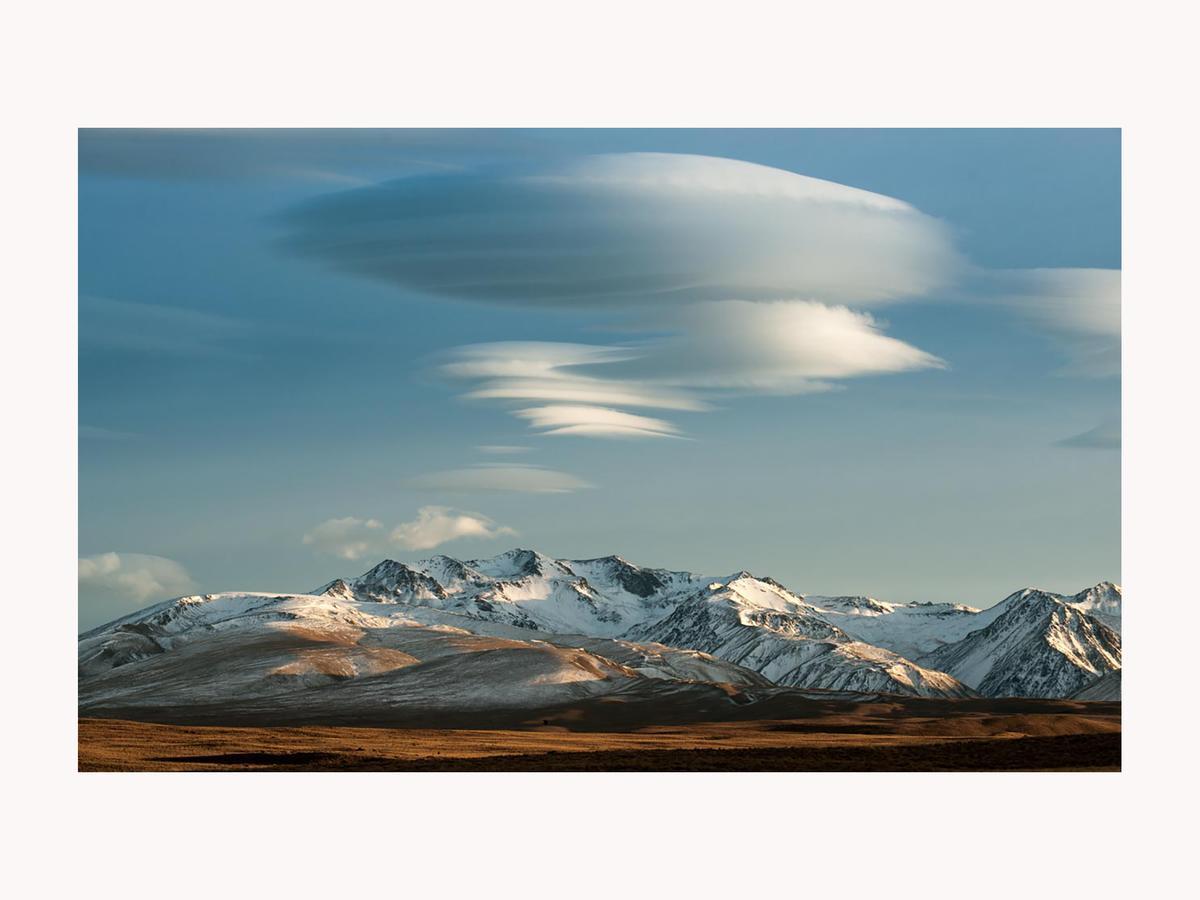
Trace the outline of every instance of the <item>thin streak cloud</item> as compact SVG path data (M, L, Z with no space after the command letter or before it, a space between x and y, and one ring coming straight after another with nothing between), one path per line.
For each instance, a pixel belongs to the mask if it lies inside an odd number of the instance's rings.
M593 486L589 483L571 474L539 466L523 465L482 464L475 466L433 472L414 476L407 481L408 486L422 490L467 493L482 492L545 493L567 493Z
M660 419L627 413L617 410L602 407L570 405L550 405L517 410L513 414L530 422L531 426L548 435L571 435L595 437L636 438L643 437L678 437L678 429L670 423Z
M1084 449L1120 449L1122 441L1120 421L1109 421L1058 442L1059 446Z

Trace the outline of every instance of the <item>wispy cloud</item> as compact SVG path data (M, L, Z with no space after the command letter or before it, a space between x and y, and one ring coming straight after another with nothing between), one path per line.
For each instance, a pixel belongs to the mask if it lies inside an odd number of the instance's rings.
M79 299L80 335L81 346L156 355L241 357L247 354L246 338L251 334L247 323L228 317L183 308L118 300L83 294Z
M1121 425L1119 420L1110 420L1079 434L1064 439L1058 442L1059 446L1087 449L1119 449L1121 445Z
M1021 315L1046 332L1057 342L1068 361L1060 370L1060 374L1087 377L1105 377L1121 374L1121 270L1062 268L1003 271L984 274L985 290L990 291L997 301Z
M475 447L479 452L492 455L515 455L530 452L533 448L521 445L508 445L486 444Z
M381 543L383 532L383 524L377 520L352 517L330 518L317 525L304 535L302 540L304 544L324 553L348 560L356 560L374 552Z
M418 509L415 520L400 523L387 530L379 520L353 517L335 518L321 523L304 535L302 542L320 552L351 561L397 549L412 550L427 550L455 540L466 538L487 539L517 534L512 528L498 525L488 517L480 513L459 510L443 506L428 506Z
M79 165L81 173L160 180L213 180L278 179L351 186L369 183L369 176L393 177L407 173L461 169L459 161L475 154L483 140L503 140L503 131L483 139L477 131L420 129L279 129L82 129L79 136Z
M125 441L139 437L135 433L84 424L79 424L79 439L84 440L109 441Z
M428 473L412 477L407 482L409 486L424 490L468 493L473 492L564 493L591 487L589 483L571 474L539 466L506 464L483 464L474 466Z

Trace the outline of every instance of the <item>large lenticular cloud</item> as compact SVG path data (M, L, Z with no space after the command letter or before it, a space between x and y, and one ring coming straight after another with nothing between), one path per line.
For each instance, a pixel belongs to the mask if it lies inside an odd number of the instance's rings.
M587 157L529 173L502 171L412 177L321 199L288 215L290 248L345 269L427 294L503 303L596 306L643 301L801 298L835 303L868 304L927 294L946 284L961 267L944 226L900 200L822 180L743 161L677 154L637 153Z

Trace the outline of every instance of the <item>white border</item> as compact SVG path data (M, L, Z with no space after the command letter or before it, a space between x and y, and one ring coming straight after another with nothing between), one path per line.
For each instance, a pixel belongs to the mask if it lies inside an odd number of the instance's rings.
M438 4L260 2L49 4L11 9L3 74L12 105L3 146L6 165L5 418L5 664L10 726L4 769L17 895L49 896L72 888L92 896L348 894L361 886L440 895L507 889L537 896L663 895L748 896L773 888L797 893L825 889L851 896L1121 894L1182 878L1185 829L1172 811L1193 779L1189 730L1196 661L1183 637L1196 628L1190 582L1195 500L1195 215L1194 34L1182 4L871 2L847 4L659 2ZM1125 770L1121 775L183 776L82 776L74 773L75 343L75 127L96 126L505 126L528 125L849 126L1124 126L1126 174L1124 584L1130 596Z

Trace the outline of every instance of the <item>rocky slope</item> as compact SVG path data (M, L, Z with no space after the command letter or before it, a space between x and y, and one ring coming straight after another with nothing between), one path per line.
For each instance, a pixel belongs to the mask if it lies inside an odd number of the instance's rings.
M1107 673L1091 682L1071 695L1071 699L1094 701L1119 701L1121 697L1121 686L1122 680L1121 669Z
M672 612L661 620L633 628L630 638L699 649L763 674L777 684L843 690L951 697L971 695L970 691L951 676L923 668L893 652L856 640L820 616L816 609L775 583L762 581L744 572L723 582L715 582L679 599Z

